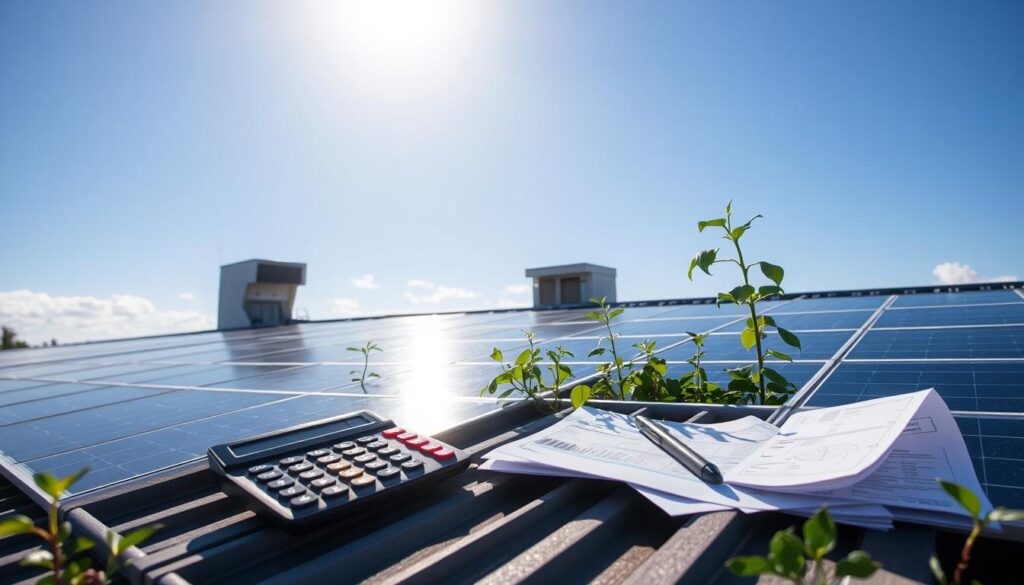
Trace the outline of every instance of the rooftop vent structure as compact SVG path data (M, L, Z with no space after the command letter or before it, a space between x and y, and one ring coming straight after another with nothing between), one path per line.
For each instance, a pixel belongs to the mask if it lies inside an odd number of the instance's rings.
M616 269L587 263L574 264L526 269L525 276L533 279L533 308L545 308L586 304L591 297L606 297L608 302L616 302Z
M257 327L266 327L286 324L291 322L296 293L299 285L305 285L306 264L253 259L221 266L218 319L218 330Z

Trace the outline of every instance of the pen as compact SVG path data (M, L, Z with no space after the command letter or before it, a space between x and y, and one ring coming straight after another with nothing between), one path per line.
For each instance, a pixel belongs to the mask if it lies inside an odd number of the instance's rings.
M700 479L711 484L719 484L723 482L723 477L716 465L708 461L694 450L671 435L665 426L638 414L646 409L642 409L631 416L641 434L660 448Z

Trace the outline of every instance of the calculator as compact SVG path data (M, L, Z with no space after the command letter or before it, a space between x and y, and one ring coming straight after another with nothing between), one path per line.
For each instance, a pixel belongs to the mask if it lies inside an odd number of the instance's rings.
M210 468L220 476L225 493L243 500L249 508L268 517L286 529L320 522L403 494L445 478L469 464L468 454L436 439L399 426L370 411L364 410L297 426L210 448L208 454Z

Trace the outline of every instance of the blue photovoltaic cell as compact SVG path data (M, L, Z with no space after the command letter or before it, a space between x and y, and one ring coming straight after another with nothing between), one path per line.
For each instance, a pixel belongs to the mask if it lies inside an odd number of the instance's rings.
M934 387L943 398L951 410L995 412L1024 412L1024 363L942 363L911 362L907 363L843 363L824 381L807 402L811 406L833 406L921 390Z
M856 296L804 299L799 299L780 307L778 311L793 312L811 312L832 310L877 309L887 299L889 295L877 295L873 296Z
M962 416L957 416L957 422L963 435L980 482L993 505L1019 509L1024 508L1024 419L997 418Z
M797 335L801 342L802 350L786 345L775 334L769 334L765 341L765 349L772 349L787 354L795 359L808 360L829 360L851 336L852 332L844 331L842 332L827 332L801 333ZM745 350L740 341L739 334L734 335L714 335L707 337L704 344L706 360L733 360L742 361L751 359L755 349ZM659 356L670 361L680 361L688 359L695 351L693 343L686 343L660 353Z
M991 291L970 291L954 293L923 293L912 295L900 295L892 305L894 307L925 306L956 305L1003 302L1020 302L1024 299L1013 290L995 290Z
M7 404L4 408L0 408L0 427L30 420L43 418L90 408L134 399L153 395L167 391L159 389L119 387L105 387L85 391L49 397L41 400L33 400L12 404Z
M848 355L849 359L904 359L967 358L1024 358L1024 326L1008 327L892 330L868 331Z
M39 400L96 389L100 387L96 385L63 383L35 383L35 385L0 393L0 407L10 404L14 404L28 401Z
M920 327L1007 324L1024 324L1024 302L1016 304L1004 305L955 306L939 308L913 309L891 309L884 312L874 326L875 328L886 327Z
M660 320L636 321L617 323L614 327L614 332L620 335L641 337L653 335L675 334L684 335L688 332L700 333L721 327L737 319L736 315L725 317L712 317ZM581 335L594 335L593 331ZM601 331L596 332L599 336Z
M866 322L873 312L869 310L859 310L847 312L835 312L796 314L788 314L783 312L775 313L769 313L775 320L778 326L791 330L799 330L812 329L816 330L829 329L857 329ZM721 331L741 331L747 327L745 319L725 328Z

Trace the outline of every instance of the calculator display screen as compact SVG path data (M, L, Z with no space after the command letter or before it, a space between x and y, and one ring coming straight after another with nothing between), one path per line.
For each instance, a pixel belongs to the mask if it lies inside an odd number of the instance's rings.
M287 433L286 435L277 435L231 444L230 449L236 457L242 457L254 454L286 444L299 442L342 430L377 422L362 415L347 418L323 425L319 425Z

